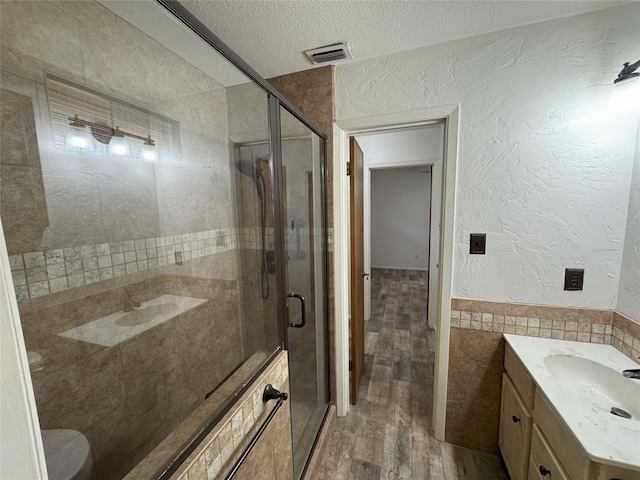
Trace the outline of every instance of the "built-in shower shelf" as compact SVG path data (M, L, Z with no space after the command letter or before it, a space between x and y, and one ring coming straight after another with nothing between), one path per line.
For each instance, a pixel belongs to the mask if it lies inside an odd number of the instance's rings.
M167 294L142 303L139 307L128 312L120 311L63 332L58 335L99 345L107 347L112 347L132 338L152 328L170 320L208 301L205 299L172 295Z

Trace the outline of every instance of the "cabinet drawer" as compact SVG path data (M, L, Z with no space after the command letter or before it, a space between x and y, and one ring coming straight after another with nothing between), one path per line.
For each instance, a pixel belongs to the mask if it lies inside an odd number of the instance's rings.
M531 415L516 390L508 375L504 372L502 381L501 410L499 433L499 445L504 460L512 480L526 480L526 476L532 421Z
M538 428L534 423L532 432L530 453L528 475L528 480L569 480L569 476L565 472Z
M560 462L571 479L580 480L585 480L590 478L590 462L583 452L577 441L569 431L545 398L538 390L535 394L535 401L534 420L550 447L554 452L556 457Z
M527 407L531 411L533 411L534 403L535 384L526 370L514 353L509 345L506 345L505 350L505 357L504 362L505 368L516 389Z

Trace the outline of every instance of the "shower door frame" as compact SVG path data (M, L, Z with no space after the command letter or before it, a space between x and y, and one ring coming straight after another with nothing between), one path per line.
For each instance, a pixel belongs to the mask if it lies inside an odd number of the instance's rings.
M272 181L278 188L273 189L274 246L276 251L276 277L275 282L277 299L276 307L278 330L278 340L280 348L287 350L289 345L286 303L287 287L286 283L284 203L282 159L280 107L284 108L320 138L321 172L321 204L323 263L323 297L317 300L323 303L323 316L324 342L323 349L327 404L321 424L309 456L306 460L302 475L304 476L317 442L319 434L326 420L331 404L331 388L329 362L329 282L327 184L327 135L308 119L276 89L243 60L177 0L153 0L229 61L268 94L268 114L270 153L269 169ZM200 442L234 404L230 404L219 413L190 443L178 456L160 478L168 478L196 447ZM266 364L250 378L238 395L243 394L253 381L266 367Z

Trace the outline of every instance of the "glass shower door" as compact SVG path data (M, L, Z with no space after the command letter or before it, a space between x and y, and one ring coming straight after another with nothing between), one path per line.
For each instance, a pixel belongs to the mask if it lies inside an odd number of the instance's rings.
M285 109L280 107L281 128L282 174L284 209L283 213L285 233L285 275L287 298L287 348L289 352L291 415L293 446L294 478L300 479L325 415L328 404L326 331L325 310L325 256L322 175L323 140Z

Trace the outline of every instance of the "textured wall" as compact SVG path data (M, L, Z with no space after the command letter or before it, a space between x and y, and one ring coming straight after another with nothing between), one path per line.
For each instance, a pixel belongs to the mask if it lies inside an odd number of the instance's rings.
M430 173L419 173L424 167L416 168L400 168L371 170L371 265L375 268L420 269L427 271L429 256L430 184Z
M336 115L338 120L459 103L461 108L455 230L453 297L613 309L616 304L636 129L634 122L625 123L606 114L606 106L611 82L623 62L638 58L637 25L640 5L636 4L517 28L336 67ZM584 292L563 292L563 268L573 266L586 268ZM488 252L486 256L468 256L468 235L471 231L488 233Z
M622 264L618 297L617 310L640 323L640 125L639 123L634 163L629 200L626 231L624 243Z

